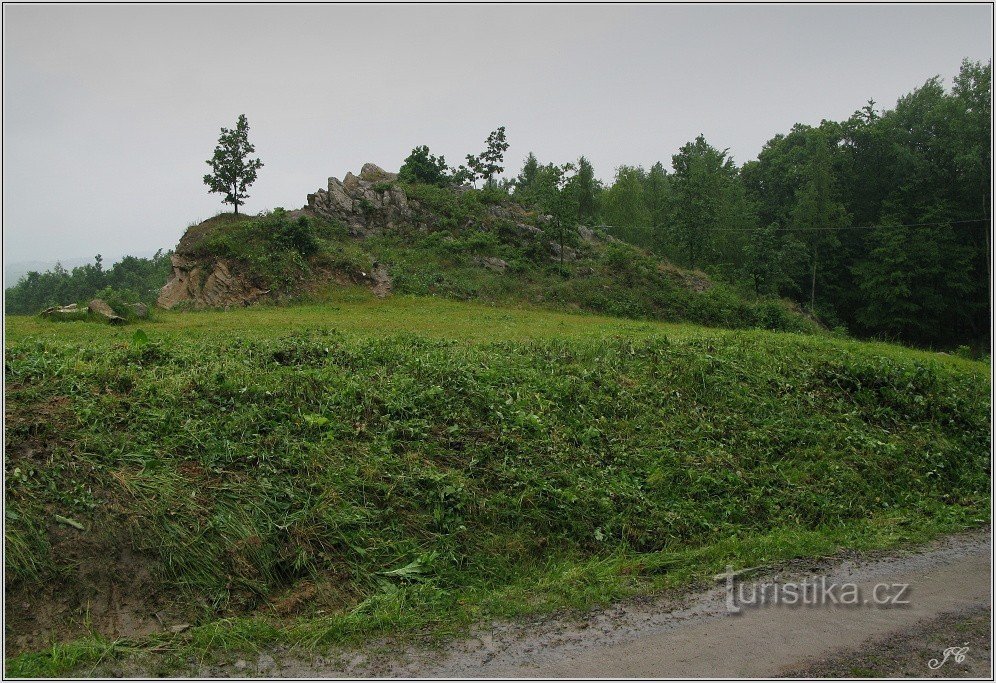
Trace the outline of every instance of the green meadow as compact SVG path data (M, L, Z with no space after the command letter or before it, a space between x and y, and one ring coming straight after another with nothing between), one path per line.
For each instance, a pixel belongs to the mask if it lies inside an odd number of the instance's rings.
M6 564L8 588L15 595L74 594L116 575L123 556L145 577L133 598L191 626L179 633L111 634L78 600L46 643L28 640L6 662L8 676L59 675L127 654L143 654L161 674L190 654L207 657L279 643L311 651L388 634L446 637L482 620L588 607L697 584L726 566L754 567L851 550L895 547L983 524L989 515L989 362L821 334L735 330L406 296L377 299L359 289L313 303L194 312L154 312L152 319L119 327L8 316L6 322Z

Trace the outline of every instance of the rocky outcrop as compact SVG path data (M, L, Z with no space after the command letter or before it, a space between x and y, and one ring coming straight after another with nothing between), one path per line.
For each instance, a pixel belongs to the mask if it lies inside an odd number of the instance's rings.
M398 174L390 173L371 162L363 165L358 177L350 172L341 181L333 177L328 178L327 189L317 191L307 197L307 208L318 215L344 223L353 236L366 236L384 228L391 228L400 223L411 221L413 213L404 190L396 184Z
M393 281L386 266L383 264L375 262L369 277L372 283L371 291L379 298L385 298L390 294L393 288Z
M250 277L251 268L211 250L208 245L211 236L232 222L244 219L225 213L188 228L172 256L172 273L156 303L164 309L181 305L197 308L248 305L265 298L272 301L321 288L331 283L365 285L379 297L388 296L394 284L386 265L374 263L372 268L342 265L334 259L313 258L308 275L292 286L274 285L274 292L266 288L272 280ZM344 225L352 237L363 238L402 228L428 233L439 228L447 232L452 228L447 217L434 213L430 201L421 202L411 199L398 181L398 175L371 163L363 164L358 174L348 173L342 179L328 178L327 187L307 195L307 205L296 211L286 212L286 218L316 217ZM541 243L551 260L575 261L581 257L578 247L565 245L562 256L559 244L553 244L554 218L548 215L538 215L510 199L487 204L486 213L464 218L458 229L493 231L505 242L524 248ZM509 263L500 258L488 256L475 260L476 265L500 274L508 271ZM470 191L468 187L453 187L449 190L456 194ZM454 241L454 237L448 234L443 241Z
M179 251L179 246L178 251L171 256L172 273L157 300L157 305L162 308L170 309L182 303L195 308L228 306L233 305L248 305L270 293L255 286L245 277L233 272L228 263L223 259L207 261Z

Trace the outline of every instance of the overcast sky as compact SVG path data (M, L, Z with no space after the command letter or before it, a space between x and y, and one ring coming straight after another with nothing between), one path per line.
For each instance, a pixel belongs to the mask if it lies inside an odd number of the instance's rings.
M239 113L247 114L258 155L264 162L246 210L303 206L307 194L369 161L395 171L414 145L425 144L454 163L481 149L488 131L505 124L509 142L506 173L514 175L530 149L543 161L565 162L587 154L601 179L609 179L617 165L668 163L678 147L701 132L716 146L729 148L738 164L755 157L766 140L798 123L845 118L871 98L890 108L900 96L940 73L949 85L962 59L989 60L993 51L991 6L319 6L22 6L4 5L3 262L145 252L173 247L187 226L221 211L220 195L209 195L201 180L222 126L233 126Z

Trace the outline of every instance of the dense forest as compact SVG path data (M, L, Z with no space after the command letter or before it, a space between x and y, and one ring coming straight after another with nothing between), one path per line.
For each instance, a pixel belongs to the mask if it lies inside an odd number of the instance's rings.
M800 124L768 141L757 158L738 167L725 149L716 148L701 135L678 150L668 166L620 166L610 184L598 180L587 158L564 164L542 163L531 153L516 178L497 179L507 144L503 127L489 137L487 151L452 170L426 147L415 147L400 171L401 181L446 186L482 179L491 191L505 191L518 201L555 217L561 230L575 230L582 225L597 227L688 268L696 268L745 292L793 298L831 328L842 328L853 334L934 346L988 343L990 261L991 65L965 61L949 90L937 76L899 100L893 109L879 109L872 100L843 122L824 120L818 127ZM133 299L151 301L169 273L169 257L159 254L152 259L128 258L105 271L100 262L72 270L30 274L6 293L6 313L34 313L47 305L85 299L108 287Z
M509 191L570 223L600 224L617 237L645 247L685 267L700 268L714 277L759 292L795 298L831 327L841 326L855 334L940 346L989 340L991 65L965 61L948 91L938 76L901 98L893 109L881 110L872 100L845 121L823 121L819 126L797 125L767 142L757 159L737 167L729 155L700 136L682 147L671 159L670 168L659 162L648 169L622 165L610 185L599 184L585 158L566 165L542 164L531 154L517 179L505 183Z

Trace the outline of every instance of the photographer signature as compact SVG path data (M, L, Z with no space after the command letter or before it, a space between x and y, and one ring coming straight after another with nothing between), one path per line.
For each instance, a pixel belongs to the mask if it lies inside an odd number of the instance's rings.
M970 648L967 645L960 647L955 646L946 648L943 652L943 659L939 660L935 658L930 660L927 665L930 670L937 670L947 662L950 657L953 657L955 663L961 663L965 658L967 653Z

